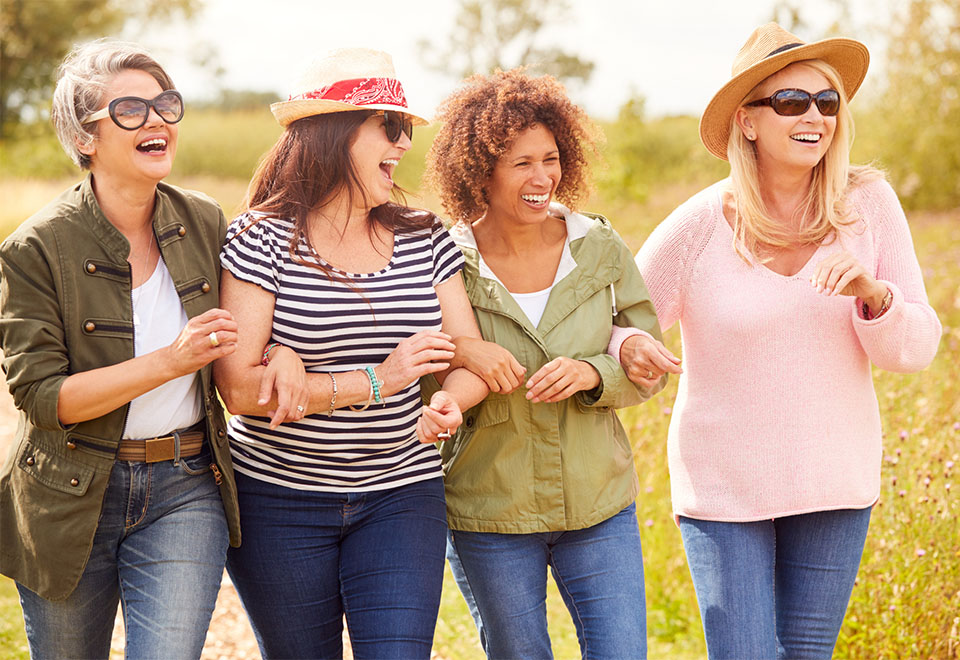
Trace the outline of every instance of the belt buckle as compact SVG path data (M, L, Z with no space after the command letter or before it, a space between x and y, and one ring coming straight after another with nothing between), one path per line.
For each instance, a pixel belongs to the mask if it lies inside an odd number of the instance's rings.
M145 462L150 463L172 460L174 457L174 439L170 436L160 437L145 440Z

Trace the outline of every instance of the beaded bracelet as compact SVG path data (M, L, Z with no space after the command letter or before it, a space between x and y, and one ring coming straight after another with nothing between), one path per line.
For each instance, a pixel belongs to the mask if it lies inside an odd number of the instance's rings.
M384 402L381 396L380 388L384 382L377 377L374 367L366 366L365 370L370 381L374 402L379 404Z
M268 366L270 361L269 354L272 349L281 345L279 342L272 342L267 344L262 356L261 363L264 366Z
M337 397L338 391L337 382L333 372L328 372L329 377L330 376L332 384L332 393L329 410L325 413L329 416L333 414Z

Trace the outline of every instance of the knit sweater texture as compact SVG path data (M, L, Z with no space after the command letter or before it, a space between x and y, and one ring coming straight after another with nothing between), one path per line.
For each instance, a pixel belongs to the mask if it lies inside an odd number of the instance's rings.
M847 193L855 221L834 240L823 243L796 275L782 276L760 264L748 264L734 251L733 232L722 212L723 181L703 190L675 210L651 235L635 257L664 330L680 321L683 368L668 435L668 456L674 514L716 521L752 521L817 511L871 506L879 497L882 450L881 418L871 375L871 363L890 372L914 372L926 368L936 353L942 328L928 301L905 215L891 186L879 178ZM890 309L878 319L865 320L859 312L861 302L853 297L818 293L809 281L818 262L845 248L894 293Z

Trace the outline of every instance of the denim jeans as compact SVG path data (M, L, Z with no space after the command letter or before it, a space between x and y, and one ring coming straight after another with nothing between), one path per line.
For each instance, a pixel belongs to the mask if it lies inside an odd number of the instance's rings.
M18 584L32 659L108 658L118 603L122 603L126 637L125 658L187 659L200 657L222 577L228 542L227 525L218 487L208 465L212 462L208 448L199 455L175 462L145 463L117 462L113 465L90 557L77 587L65 601L49 601Z
M429 658L440 601L444 563L444 540L447 529L443 485L440 477L381 491L350 493L332 493L296 490L266 482L237 473L243 542L241 547L229 550L228 570L249 615L263 658L341 658L343 617L347 620L354 658Z
M758 660L778 658L830 658L841 626L860 563L872 508L816 512L756 522L716 522L680 517L680 527L701 614L709 659L750 658Z
M574 622L583 658L633 659L646 657L646 616L641 545L634 503L617 514L594 526L580 530L524 534L506 534L450 530L447 551L453 574L475 620L487 658L552 658L546 613L547 566L550 570Z

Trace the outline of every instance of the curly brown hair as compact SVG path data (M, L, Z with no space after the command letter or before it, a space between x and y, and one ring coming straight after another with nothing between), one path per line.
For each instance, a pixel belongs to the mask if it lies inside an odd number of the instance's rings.
M524 73L521 68L504 72L500 70L489 76L478 74L466 79L463 85L441 104L437 115L442 124L428 153L426 179L439 194L444 207L454 220L473 221L487 210L485 188L498 161L521 132L535 124L542 124L552 132L558 146L562 176L554 194L556 199L573 209L590 194L588 155L598 153L599 131L583 110L569 99L563 86L552 76L533 77Z

